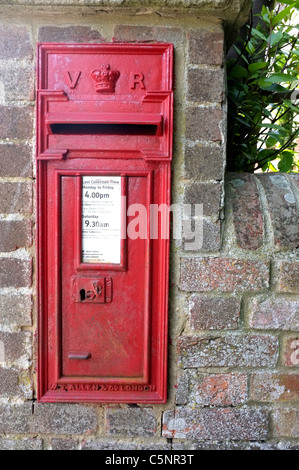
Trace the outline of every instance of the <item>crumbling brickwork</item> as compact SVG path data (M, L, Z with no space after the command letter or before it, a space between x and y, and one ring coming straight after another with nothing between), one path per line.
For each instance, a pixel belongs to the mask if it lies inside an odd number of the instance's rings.
M118 450L267 449L299 449L298 407L299 395L299 217L299 178L294 175L271 175L225 174L225 29L242 18L241 9L249 2L191 2L193 11L201 10L199 17L190 14L185 2L176 2L179 9L166 11L155 2L155 8L136 14L136 1L115 9L119 2L103 1L102 13L91 8L95 2L81 2L62 0L38 2L14 0L1 3L0 32L0 372L0 449L98 449ZM37 41L54 42L172 42L175 47L175 114L173 177L173 204L203 204L203 244L194 252L180 240L171 241L169 316L169 366L168 400L165 405L113 405L36 403L36 337L37 327L35 277L35 118L35 54Z

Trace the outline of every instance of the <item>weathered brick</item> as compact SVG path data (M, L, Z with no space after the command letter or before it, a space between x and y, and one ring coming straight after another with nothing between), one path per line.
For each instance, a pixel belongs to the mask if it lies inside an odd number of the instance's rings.
M226 441L219 440L209 441L211 440L193 441L184 441L182 442L174 440L172 444L172 450L196 450L215 451L223 450L227 451L232 450L259 451L266 451L275 450L279 451L284 450L299 450L299 445L292 441L288 441L284 440L272 443L266 442L256 442L252 441L248 442Z
M28 106L21 107L11 106L4 106L0 105L0 139L12 138L23 139L28 139L32 138L33 132L33 113L32 107Z
M299 300L296 300L285 298L276 297L264 298L257 297L252 299L251 303L250 324L251 328L264 329L293 330L299 330Z
M4 99L8 101L11 100L34 100L34 69L33 65L29 66L25 64L20 63L16 68L15 63L12 67L11 65L4 67L0 70L0 80L4 87Z
M38 438L20 438L14 439L4 438L0 438L0 450L43 450L43 444L42 439Z
M30 35L29 30L27 27L15 24L0 24L0 35L1 39L0 46L0 59L8 59L15 58L19 59L28 58L32 58L32 48Z
M0 325L5 327L26 326L31 326L32 322L31 314L32 306L32 300L30 294L11 294L0 294Z
M38 433L53 434L70 435L79 434L90 434L95 432L97 428L97 413L96 408L78 404L61 404L37 403L34 408L34 413L31 417L29 425L30 429L30 432Z
M218 329L237 329L240 315L240 300L236 298L214 297L201 297L193 294L190 299L189 309L190 315L190 324L191 328L199 330Z
M14 363L21 359L25 358L27 360L31 358L31 346L30 342L31 338L31 332L12 332L14 333L0 331L0 340L4 346L4 359L5 363Z
M2 214L20 213L29 214L32 210L32 188L31 183L14 183L9 182L5 183L0 183L0 209Z
M162 435L167 438L187 439L206 440L204 439L239 440L259 440L266 439L268 435L269 423L268 414L267 410L262 409L245 407L240 409L223 408L219 409L211 408L194 409L186 407L182 407L175 410L166 411L163 416L163 430Z
M0 424L0 432L3 433L19 434L34 433L69 435L80 434L89 434L96 431L97 425L97 414L95 408L82 405L72 404L46 404L40 403L34 406L34 412L32 415L32 402L29 401L21 404L14 404L0 405L0 413L1 417Z
M89 26L78 25L66 26L59 26L47 25L39 28L38 35L38 40L42 42L80 42L78 43L87 42L99 42L103 41L103 38L99 31L94 30Z
M51 449L54 450L78 450L78 442L74 440L70 439L65 439L55 438L51 440Z
M277 245L286 249L291 249L296 248L299 244L299 215L294 195L289 182L285 175L281 174L263 174L257 176L264 188L267 199L270 217L271 218L274 235L274 243Z
M281 292L292 293L299 293L299 260L289 261L282 261L279 266L277 289Z
M184 204L203 204L203 216L209 216L216 215L218 216L220 208L221 192L221 185L213 183L196 183L186 184L185 188L184 197Z
M224 336L181 336L178 341L179 359L183 368L198 367L248 367L273 366L276 364L278 355L278 341L276 337L268 335L252 335L228 334Z
M192 407L199 406L234 406L246 402L247 398L247 375L239 373L215 374L203 374L193 370L188 370L188 391L186 395L187 400L184 404L188 403L188 405Z
M181 275L180 286L183 291L195 291L202 292L216 290L224 292L258 291L269 287L269 263L266 261L257 261L211 257L203 258L181 258Z
M110 435L140 436L153 436L156 434L157 428L156 418L153 409L149 408L108 408L106 414L106 432Z
M280 408L275 410L274 417L274 435L276 436L294 438L299 438L299 410L291 408Z
M216 108L209 108L191 107L187 107L186 110L186 138L190 140L195 140L202 139L207 141L220 142L223 140L222 132L223 118L223 113L222 109Z
M206 146L198 145L191 147L187 147L185 150L185 177L196 181L223 180L223 160L224 160L222 147Z
M189 69L188 72L187 82L188 80L187 98L189 101L202 102L221 103L223 99L224 93L224 73L222 69L209 70L205 69Z
M28 401L29 402L15 404L15 403L4 404L0 405L0 413L1 417L0 424L0 434L24 434L30 432L30 420L32 417L32 402Z
M299 397L299 374L287 374L266 372L264 371L252 375L251 384L251 398L256 401L266 402L287 401L298 401Z
M6 369L0 368L0 396L3 397L12 397L18 395L19 391L18 382L18 372L14 370L10 369Z
M25 260L13 258L0 258L0 287L30 287L32 280L32 264L30 260Z
M32 383L31 383L28 371L19 371L12 369L6 369L0 367L0 396L4 398L32 398Z
M197 30L193 30L189 31L188 35L189 43L189 63L194 64L222 65L224 58L224 34L220 26L218 28L203 30L205 29Z
M119 42L117 41L125 42L147 42L156 41L168 43L172 43L176 45L181 45L184 38L183 32L181 28L177 27L162 26L130 25L116 25L114 32L113 42Z
M291 335L284 338L283 345L283 364L290 367L299 366L299 336L295 336Z
M4 144L0 144L0 158L1 162L0 171L0 176L19 177L17 176L26 177L30 177L32 174L32 150L31 146L24 144L14 144L10 143Z
M233 216L233 220L236 238L237 243L242 249L255 250L263 246L264 231L263 224L263 217L257 185L253 175L238 173L236 174L228 174L226 189L229 196L227 199L232 206Z
M184 234L184 230L183 228L182 241L183 250L187 252L197 251L200 252L209 253L213 252L220 251L221 247L221 224L220 220L216 222L204 218L198 219L196 221L191 218L191 221L189 218L189 225L188 232ZM198 224L202 224L202 226L197 226L197 230L195 230L195 225L191 225L196 222ZM192 232L188 233L190 229ZM186 224L187 220L184 221Z
M32 241L31 225L31 221L27 220L17 221L8 221L4 220L0 222L0 231L1 235L0 242L0 252L8 252L13 251L20 247L27 247L31 245Z
M132 450L136 450L140 451L147 450L171 450L171 444L164 440L156 440L151 438L149 443L145 442L145 443L128 440L120 441L119 439L115 440L111 439L101 439L87 440L82 442L82 450L125 450L123 451Z
M176 404L183 405L188 403L189 397L189 391L190 371L188 370L184 370L179 373L177 380L177 384L175 386L176 392L175 397L176 395Z

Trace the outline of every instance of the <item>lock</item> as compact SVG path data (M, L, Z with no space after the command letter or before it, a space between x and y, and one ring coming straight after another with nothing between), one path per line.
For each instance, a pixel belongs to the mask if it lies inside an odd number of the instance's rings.
M85 275L79 276L72 277L72 301L79 303L110 303L112 300L112 279L109 277L100 277L97 279L88 277Z

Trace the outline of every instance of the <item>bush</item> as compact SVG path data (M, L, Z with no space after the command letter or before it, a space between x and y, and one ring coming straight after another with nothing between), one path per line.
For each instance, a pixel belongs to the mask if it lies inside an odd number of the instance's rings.
M254 28L252 19L248 26L247 39L239 46L234 46L238 54L236 58L227 61L228 90L228 170L253 172L260 169L264 171L280 171L285 172L298 171L299 165L295 151L296 141L299 135L298 123L299 111L298 103L299 93L299 60L298 25L299 1L286 0L275 3L273 10L264 6L260 14L258 24Z

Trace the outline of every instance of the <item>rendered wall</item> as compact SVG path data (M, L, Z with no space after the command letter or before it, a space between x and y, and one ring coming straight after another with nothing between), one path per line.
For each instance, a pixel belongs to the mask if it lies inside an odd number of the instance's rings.
M15 1L0 2L0 352L0 449L137 449L164 450L259 448L299 448L298 405L299 383L299 260L297 250L299 243L299 179L295 176L273 175L225 175L225 126L226 118L224 52L225 36L245 21L249 2L208 1L173 2L145 2L89 1ZM114 405L38 404L36 400L36 333L37 329L35 275L35 58L37 42L99 42L144 41L173 42L175 47L175 115L172 202L178 204L203 203L203 245L194 253L183 240L171 240L169 359L168 402L164 405Z

